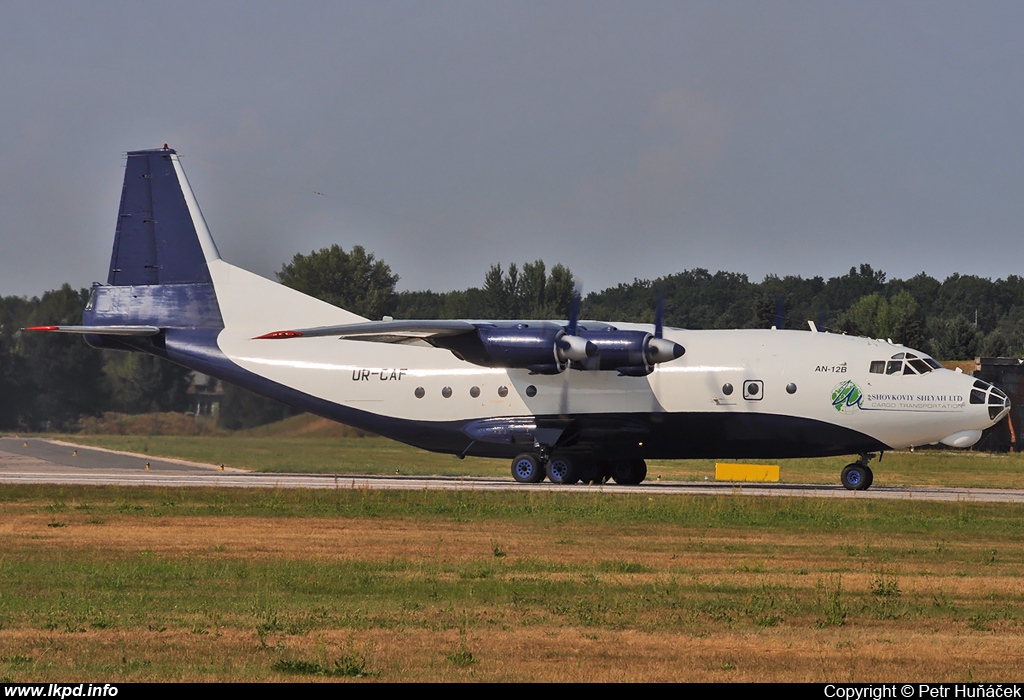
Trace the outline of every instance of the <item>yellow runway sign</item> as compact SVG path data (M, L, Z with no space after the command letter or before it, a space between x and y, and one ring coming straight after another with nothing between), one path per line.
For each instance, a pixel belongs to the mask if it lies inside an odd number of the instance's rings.
M717 481L742 481L765 482L778 482L780 478L780 469L778 465L743 464L733 463L716 463L716 472L715 477Z

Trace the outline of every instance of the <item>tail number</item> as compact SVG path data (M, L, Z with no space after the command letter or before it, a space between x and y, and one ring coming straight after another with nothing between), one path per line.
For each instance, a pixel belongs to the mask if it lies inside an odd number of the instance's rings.
M375 379L381 381L400 381L408 371L406 368L398 369L354 369L352 373L352 381L370 381Z

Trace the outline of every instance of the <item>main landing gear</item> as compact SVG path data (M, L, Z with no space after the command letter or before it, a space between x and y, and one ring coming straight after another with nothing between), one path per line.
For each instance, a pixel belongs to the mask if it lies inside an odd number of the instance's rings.
M540 453L528 452L519 455L513 459L511 467L512 476L518 483L539 483L546 477L554 484L569 485L581 482L588 484L602 484L610 478L618 484L631 485L639 484L647 477L647 464L643 459L601 460L589 459L584 456L569 456L557 452L549 456Z
M861 455L859 461L848 465L842 470L840 479L843 486L849 490L867 490L873 484L873 473L867 463L877 455L865 453Z

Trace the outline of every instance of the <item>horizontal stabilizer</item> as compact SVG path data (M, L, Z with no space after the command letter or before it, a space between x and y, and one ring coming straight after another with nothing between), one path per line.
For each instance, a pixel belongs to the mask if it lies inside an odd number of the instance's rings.
M159 334L161 329L155 326L137 325L110 325L106 326L96 325L74 326L52 326L40 326L23 328L22 330L66 333L145 337Z

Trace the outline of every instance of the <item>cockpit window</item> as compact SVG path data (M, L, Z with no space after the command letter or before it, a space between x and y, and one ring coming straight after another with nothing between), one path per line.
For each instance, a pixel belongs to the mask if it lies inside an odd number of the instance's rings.
M933 368L927 364L924 360L918 359L908 361L908 364L912 365L918 373L923 374L932 371Z
M927 356L919 357L916 353L906 352L895 353L888 361L879 360L870 362L870 373L893 375L901 374L906 375L924 374L943 367L938 362Z

